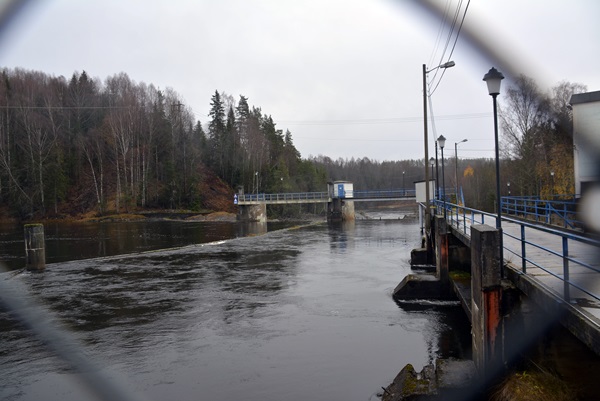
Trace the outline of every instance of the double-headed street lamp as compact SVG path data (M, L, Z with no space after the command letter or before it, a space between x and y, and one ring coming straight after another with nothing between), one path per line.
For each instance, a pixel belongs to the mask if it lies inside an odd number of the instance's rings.
M438 143L441 149L442 167L442 194L443 204L444 218L446 219L447 215L446 206L445 182L444 161L444 150L446 138L442 135L440 135L437 140Z
M459 202L458 199L458 164L457 149L457 145L461 143L467 142L467 139L463 139L462 141L458 142L455 143L455 188L456 204L460 203Z
M429 231L430 225L430 210L429 206L430 198L430 191L429 172L427 165L429 157L428 150L428 135L427 112L427 86L426 77L428 73L439 68L449 68L455 66L454 61L449 61L438 66L428 70L425 64L422 65L423 85L423 98L424 120L424 145L425 183L426 207L425 216L426 222L425 226L427 231ZM427 249L429 249L428 241L427 243Z

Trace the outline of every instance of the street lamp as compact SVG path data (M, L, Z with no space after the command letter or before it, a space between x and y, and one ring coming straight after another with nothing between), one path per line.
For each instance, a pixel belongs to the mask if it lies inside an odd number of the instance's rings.
M455 143L455 184L456 182L455 188L456 204L458 204L458 164L457 149L457 145L461 143L467 142L467 139L463 139L462 141L458 142Z
M446 219L447 215L446 208L445 184L444 160L444 149L446 138L442 135L440 135L437 140L438 143L441 149L442 167L442 196L443 202L444 218Z
M504 277L503 266L503 237L501 227L501 209L500 186L499 154L498 135L497 103L497 97L500 92L501 82L504 77L502 73L492 67L487 74L484 75L483 80L487 83L488 91L493 100L494 129L495 143L496 182L497 198L497 212L496 227L499 231L499 245L498 254L500 266L501 276Z
M428 73L437 69L440 68L446 69L455 66L455 61L449 61L438 66L428 70L425 64L422 65L423 85L423 99L424 121L424 149L425 171L425 180L426 184L425 188L426 200L426 209L425 213L426 223L426 231L428 231L430 227L430 215L429 204L430 200L429 181L429 169L427 169L427 163L429 158L428 151L428 136L427 113L427 88L426 77ZM429 242L427 242L426 248L429 249Z
M439 172L438 153L438 142L436 138L435 143L435 167L436 165L435 172L436 170L435 180L437 191L437 195L436 199L439 200L440 193L439 186Z
M511 182L507 182L508 196L511 196L510 183Z
M432 156L429 160L429 163L431 167L431 172L432 180L434 176L433 169L433 168L435 164L435 160ZM433 197L437 199L435 191L435 185L434 187L434 192ZM436 187L437 185L437 180L436 182Z
M550 194L553 200L554 196L554 180L555 172L553 171L550 172L552 182L551 183L552 185L551 189Z
M403 174L402 177L402 185L403 193L404 197L406 195L405 190L405 171L403 171L402 174Z
M501 210L500 187L499 153L498 138L497 102L497 96L500 92L501 82L504 78L503 74L494 68L491 68L487 74L485 74L483 79L487 84L489 93L493 100L494 129L495 141L495 152L496 174L497 205L497 211L496 228L501 229Z

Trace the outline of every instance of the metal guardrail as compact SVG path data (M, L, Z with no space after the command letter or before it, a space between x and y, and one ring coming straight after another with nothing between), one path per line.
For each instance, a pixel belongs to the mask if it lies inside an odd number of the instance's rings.
M416 190L412 189L398 189L394 190L353 190L353 197L359 199L370 199L393 198L407 198L416 196Z
M574 196L555 195L548 199L542 199L537 196L523 196L517 197L513 196L505 197L501 197L501 205L502 213L552 225L557 225L566 228L575 229L584 227L584 223L580 218L577 211L577 204Z
M503 229L503 237L517 240L520 245L519 249L513 249L505 245L509 242L503 239L504 249L521 260L521 272L527 274L527 264L538 268L555 278L563 282L563 299L567 302L571 300L570 289L574 288L589 296L595 300L600 302L600 294L584 287L581 283L571 280L570 275L573 266L585 268L587 272L600 273L600 266L598 265L597 254L600 250L600 241L589 238L567 231L563 231L516 219L502 216L502 221L520 226L520 234L514 235ZM497 215L466 207L445 202L448 223L469 237L468 227L472 224L486 224L486 220L494 226ZM528 239L526 233L532 230L548 234L560 241L561 249L557 250ZM594 249L591 253L596 254L596 257L583 253L579 257L569 253L570 248L581 245ZM527 253L531 248L542 250L545 254L544 260L536 260ZM548 260L556 257L557 265L562 265L562 274L555 273L548 264ZM444 203L436 200L435 205L439 214L443 214ZM595 263L590 262L593 258Z
M237 204L241 202L266 202L289 201L318 201L322 200L324 202L328 201L330 195L326 192L308 192L304 193L289 193L267 194L262 193L260 194L241 194L243 195L236 194L234 200L234 204Z
M248 202L279 202L292 201L299 202L303 201L312 202L316 202L321 201L325 202L329 201L331 197L328 192L305 192L303 193L286 193L266 194L262 193L258 194L236 194L234 198L234 204L242 204ZM417 195L415 189L400 189L398 190L375 190L353 191L353 196L346 199L390 199L413 198Z

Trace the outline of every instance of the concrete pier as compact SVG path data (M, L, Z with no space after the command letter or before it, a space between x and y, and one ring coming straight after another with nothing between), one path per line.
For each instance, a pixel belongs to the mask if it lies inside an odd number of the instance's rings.
M27 270L37 271L45 269L45 247L44 228L42 224L29 224L24 227L25 250L26 256L26 266Z
M327 210L327 219L332 222L353 221L355 220L355 213L354 202L351 200L339 198L334 198L328 203Z
M258 222L263 223L267 221L267 216L266 203L257 203L259 204L245 205L239 205L238 208L237 220L242 221L254 222Z
M492 379L501 372L504 363L503 359L502 312L501 264L499 259L500 231L486 225L472 225L471 230L471 284L472 306L471 310L473 359L477 370L485 381Z

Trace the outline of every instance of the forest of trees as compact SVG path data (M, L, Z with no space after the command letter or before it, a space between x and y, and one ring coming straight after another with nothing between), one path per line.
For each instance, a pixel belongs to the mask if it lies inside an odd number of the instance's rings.
M89 78L86 72L74 73L70 79L22 69L3 69L0 85L0 205L21 218L46 217L95 211L99 214L127 212L134 208L199 209L205 207L206 195L201 189L208 172L213 172L232 192L242 185L246 193L261 192L324 191L328 180L350 180L360 189L414 188L413 182L424 179L424 160L378 161L365 158L333 160L323 155L303 160L293 143L291 132L277 129L273 118L250 104L245 96L235 97L216 91L211 98L208 120L204 126L173 89L159 90L151 84L136 83L123 72L103 80ZM573 165L572 116L568 104L571 94L586 91L584 85L561 82L548 94L541 93L532 79L521 75L499 100L502 137L502 157L501 166L503 195L507 194L509 181L512 195L552 195L573 193ZM460 159L458 176L467 206L492 211L495 203L495 167L492 159ZM446 187L455 187L455 161L451 157L446 163Z
M89 77L86 72L74 73L70 80L35 71L3 69L0 85L0 203L22 218L60 215L61 206L68 205L70 213L96 210L99 214L125 212L135 207L176 208L201 209L205 195L198 190L205 171L212 170L231 188L242 186L248 191L323 190L327 178L309 162L302 160L292 141L292 133L278 130L272 118L248 103L248 99L241 95L238 103L230 96L215 91L211 101L210 118L205 129L173 89L160 90L152 85L134 82L124 72L110 77L103 82Z

